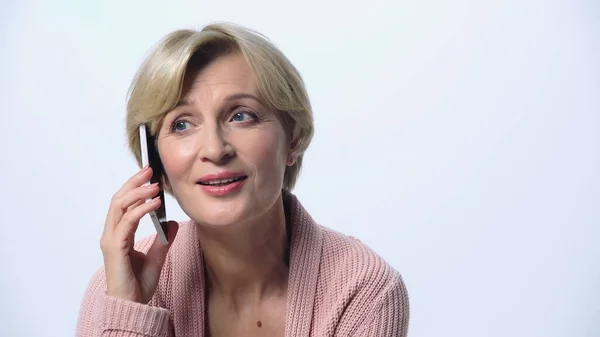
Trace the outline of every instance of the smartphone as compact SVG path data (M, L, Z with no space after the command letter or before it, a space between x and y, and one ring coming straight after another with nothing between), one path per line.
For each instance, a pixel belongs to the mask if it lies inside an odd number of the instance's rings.
M139 126L139 133L142 162L142 166L149 165L152 169L153 173L151 179L145 184L158 183L159 185L159 191L158 196L160 197L161 201L160 207L155 211L150 212L149 215L154 225L161 242L164 245L168 244L167 233L167 225L164 191L162 184L163 168L158 151L157 151L155 139L151 134L150 129L146 123ZM152 199L147 199L146 202L150 201Z

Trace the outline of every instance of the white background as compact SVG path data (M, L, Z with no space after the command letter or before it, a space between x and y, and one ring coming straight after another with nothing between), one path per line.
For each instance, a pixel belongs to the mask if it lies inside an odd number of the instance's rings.
M362 239L403 274L411 299L410 337L455 336L522 336L567 337L600 336L600 4L595 1L403 1L371 0L353 4L347 1L70 1L0 1L0 143L1 149L0 336L73 336L81 299L91 275L102 264L99 241L110 197L137 168L125 145L124 112L127 87L146 52L160 37L176 28L197 28L214 21L231 21L262 31L285 52L303 74L314 107L316 131L296 193L318 222ZM170 217L185 221L185 216L171 199L167 205ZM139 236L151 234L154 229L146 217Z

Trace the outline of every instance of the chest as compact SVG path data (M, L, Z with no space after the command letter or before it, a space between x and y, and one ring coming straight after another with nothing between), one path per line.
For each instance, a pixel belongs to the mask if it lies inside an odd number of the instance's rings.
M270 337L283 337L285 333L286 315L286 298L274 298L257 305L244 308L236 308L219 303L209 303L206 309L206 320L205 335L210 337L237 336L251 337L255 336Z

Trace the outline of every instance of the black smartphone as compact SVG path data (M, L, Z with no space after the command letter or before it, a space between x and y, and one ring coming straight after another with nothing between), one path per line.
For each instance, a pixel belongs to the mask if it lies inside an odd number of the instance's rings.
M162 244L168 244L167 233L167 225L165 202L162 178L164 170L156 145L155 137L151 135L150 129L146 123L139 126L140 147L143 166L148 165L152 168L153 173L151 179L147 184L155 183L159 183L159 191L158 195L161 200L161 206L155 211L150 212L149 214Z

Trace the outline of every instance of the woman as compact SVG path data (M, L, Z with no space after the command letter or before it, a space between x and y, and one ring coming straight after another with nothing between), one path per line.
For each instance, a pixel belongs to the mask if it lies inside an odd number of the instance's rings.
M312 112L301 76L284 55L265 38L245 28L229 24L212 24L200 31L180 30L167 35L147 58L133 81L127 108L127 129L131 149L140 163L138 125L149 122L165 172L162 184L146 186L153 172L147 166L129 179L112 199L101 240L104 265L93 278L83 300L77 330L79 336L406 336L409 316L407 293L400 274L359 241L317 225L291 192L300 171L303 155L313 136ZM180 223L168 222L169 244L163 245L152 235L134 245L134 234L139 221L145 214L159 207L160 199L146 200L157 195L161 187L175 198L190 220Z

